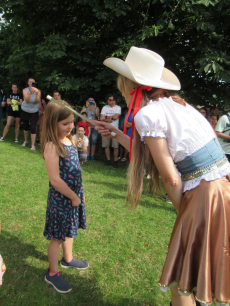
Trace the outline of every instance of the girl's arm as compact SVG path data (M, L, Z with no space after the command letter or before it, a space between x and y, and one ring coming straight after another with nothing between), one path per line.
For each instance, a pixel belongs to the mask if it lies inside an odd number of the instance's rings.
M21 105L23 101L21 98L17 103L17 105Z
M54 145L50 142L49 142L45 145L44 156L44 157L48 174L51 185L59 192L68 198L72 201L72 206L76 206L80 204L82 202L81 201L74 191L72 191L64 181L60 178L59 169L59 157L56 151L55 145Z
M130 150L130 138L126 135L124 135L122 131L116 128L110 124L102 121L94 121L96 125L95 128L103 137L112 138L114 138L124 147L128 150ZM111 135L111 131L112 132L116 133L116 136L114 137Z
M8 105L12 105L12 100L9 98L7 98L7 103Z
M151 137L144 137L144 140L147 145L149 149L155 164L160 174L163 183L167 193L175 208L178 214L181 203L183 194L183 190L182 181L178 171L175 166L168 147L167 142L165 138L155 137L157 138Z
M88 134L87 138L89 139L89 138L91 134L91 126L89 126L88 129Z

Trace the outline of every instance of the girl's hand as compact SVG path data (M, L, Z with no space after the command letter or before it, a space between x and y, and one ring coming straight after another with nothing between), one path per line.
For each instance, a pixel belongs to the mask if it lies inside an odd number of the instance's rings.
M80 198L76 195L76 197L73 201L72 199L72 207L75 207L81 204L81 202Z
M87 109L90 105L88 101L86 101L86 107Z

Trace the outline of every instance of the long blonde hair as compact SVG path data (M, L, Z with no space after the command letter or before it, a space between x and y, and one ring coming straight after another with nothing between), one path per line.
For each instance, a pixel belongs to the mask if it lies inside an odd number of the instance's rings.
M43 155L46 143L51 141L56 147L57 153L60 157L66 158L68 153L64 146L59 139L57 126L58 122L64 120L69 117L72 113L68 110L51 101L47 104L45 111L43 125L41 139L41 150ZM73 144L76 149L77 145L71 134L66 137L73 143ZM60 100L61 103L70 107L71 107L66 101L62 100Z
M150 191L153 196L157 194L162 192L159 177L159 172L156 166L148 148L141 140L136 128L134 128L134 137L132 145L132 161L129 166L128 171L128 193L126 203L128 205L133 209L138 205L141 196L143 192L143 184L145 172L145 165L148 164L149 172L151 179L149 179L149 185ZM142 89L142 98L140 108L143 108L151 99L156 100L160 98L166 97L170 97L169 93L165 90L156 88L153 88L149 91ZM121 92L126 98L130 99L130 92L137 88L137 87L141 85L130 80L123 76L119 75L117 80L117 84L118 88ZM186 107L186 104L184 100L177 96L171 96L174 101Z

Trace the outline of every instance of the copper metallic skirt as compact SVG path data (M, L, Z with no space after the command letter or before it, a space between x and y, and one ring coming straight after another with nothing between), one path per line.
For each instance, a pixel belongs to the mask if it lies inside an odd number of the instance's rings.
M220 303L230 303L230 203L230 181L226 178L222 178L217 180L208 182L204 180L201 181L200 185L193 189L185 192L180 209L179 213L176 220L170 240L168 253L159 284L163 288L171 287L177 284L179 293L189 294L194 291L197 300L207 305L212 304L214 299Z

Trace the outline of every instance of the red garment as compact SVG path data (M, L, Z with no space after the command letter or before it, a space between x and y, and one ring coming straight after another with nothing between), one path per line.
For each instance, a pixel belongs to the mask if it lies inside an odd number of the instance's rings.
M88 132L88 127L91 127L91 124L87 122L85 122L79 121L77 124L77 126L84 127L85 129L85 136L88 137L89 131Z

